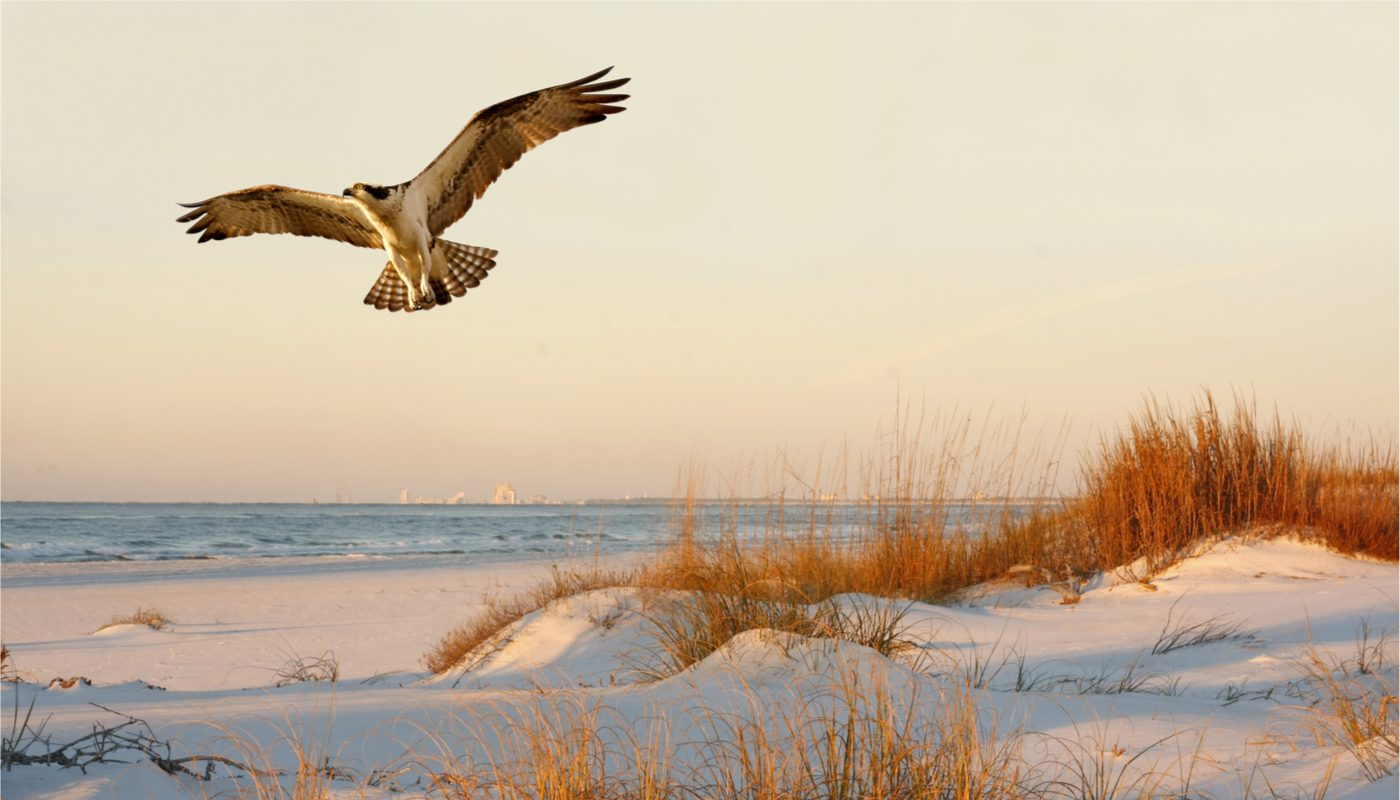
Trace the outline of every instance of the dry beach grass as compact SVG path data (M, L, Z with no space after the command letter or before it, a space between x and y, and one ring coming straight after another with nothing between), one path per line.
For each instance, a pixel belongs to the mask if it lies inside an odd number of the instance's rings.
M116 614L98 630L102 630L124 625L142 625L157 631L168 630L174 621L159 610L143 608L138 608L134 613L126 615Z
M736 498L719 504L717 518L707 518L699 469L691 469L676 504L674 544L632 575L558 575L527 596L493 604L486 614L450 632L426 658L432 672L447 671L509 624L550 601L587 588L621 585L692 592L689 608L660 616L663 641L673 642L678 666L694 662L738 632L760 627L807 634L818 624L798 609L846 593L937 602L971 586L1017 573L1058 585L1070 603L1080 582L1095 573L1119 572L1144 582L1222 535L1287 533L1320 541L1338 552L1395 562L1400 556L1400 510L1395 449L1372 439L1355 447L1318 447L1276 417L1265 425L1243 401L1227 417L1209 393L1189 409L1149 402L1127 430L1084 460L1080 492L1057 503L1042 499L1027 512L1006 501L984 507L983 528L949 530L949 515L959 489L999 486L1011 495L1043 496L1048 470L1022 480L1005 464L984 465L978 456L994 449L965 422L936 421L926 429L896 430L866 466L854 531L840 530L835 499L814 483L801 484L807 497L831 499L789 509L783 485L758 512Z
M1395 448L1372 439L1354 447L1319 447L1277 417L1264 421L1244 402L1226 415L1209 394L1187 409L1149 402L1128 429L1084 458L1078 493L1026 509L991 503L977 529L948 525L955 492L975 476L978 485L1008 487L1006 494L1035 495L1049 481L1038 473L1027 483L976 461L989 448L963 425L896 435L866 466L854 530L840 529L834 501L813 482L799 481L807 503L789 506L784 486L758 507L738 499L706 505L698 470L691 469L676 501L674 544L631 575L555 577L524 601L500 604L468 626L471 636L450 635L429 657L435 672L456 668L505 627L577 586L630 585L665 597L646 611L660 652L646 676L656 681L698 663L748 630L856 642L893 657L905 646L899 606L830 604L831 599L851 594L937 603L972 585L1016 575L1058 583L1066 602L1074 602L1083 580L1109 572L1144 584L1226 535L1266 537L1285 534L1322 543L1341 554L1397 561L1397 473ZM665 729L639 744L604 745L598 718L518 721L513 772L493 764L487 776L453 764L439 774L443 797L475 797L487 789L511 797L929 798L1182 796L1202 755L1172 736L1130 754L1091 732L1040 739L1048 755L1036 764L1021 759L1025 730L1002 730L979 714L974 693L988 684L992 666L962 664L939 698L946 715L934 725L917 726L899 708L919 701L848 675L837 691L811 695L775 716L711 717L709 771L678 779L657 744L673 734ZM1384 677L1385 645L1359 636L1357 658L1345 665L1313 648L1298 666L1298 686L1318 741L1340 743L1375 778L1393 771L1396 758L1396 692ZM1139 669L1135 658L1124 672L1091 676L1022 675L1024 688L1089 693L1176 693L1176 678ZM1173 620L1170 613L1151 655L1249 637L1228 615ZM1253 773L1240 778L1241 797L1324 796L1333 766L1323 780L1308 792L1284 790ZM609 772L614 749L631 754L626 780ZM1158 749L1176 748L1169 768L1142 759Z
M795 686L787 702L777 703L756 689L737 683L732 711L696 710L684 721L660 712L637 721L592 692L537 691L528 702L496 701L463 716L452 731L433 731L394 773L418 769L425 777L418 797L460 800L489 797L513 800L649 800L702 797L720 800L926 800L967 799L1217 797L1190 789L1197 773L1219 768L1204 747L1205 731L1181 730L1144 745L1123 745L1108 724L1073 725L1069 735L1034 732L1004 723L985 707L970 664L940 680L893 685L876 674L839 669L816 684ZM1354 680L1360 670L1383 671L1384 650L1372 647L1368 664L1300 663L1299 692L1315 692L1316 704L1298 709L1313 722L1318 739L1342 740L1364 766L1379 775L1394 769L1395 697L1382 691L1356 696ZM231 736L242 759L260 770L238 778L238 797L308 800L369 795L367 776L349 775L331 766L325 719L285 727L284 742L294 754L295 769L274 777L276 763L254 738ZM1242 775L1230 796L1261 798L1326 797L1333 764L1309 791L1270 783L1260 772ZM1360 731L1350 726L1358 717L1378 728ZM687 750L686 769L678 767L677 750ZM360 787L361 795L345 794L346 783ZM932 719L918 711L939 709ZM1288 746L1307 747L1301 738Z

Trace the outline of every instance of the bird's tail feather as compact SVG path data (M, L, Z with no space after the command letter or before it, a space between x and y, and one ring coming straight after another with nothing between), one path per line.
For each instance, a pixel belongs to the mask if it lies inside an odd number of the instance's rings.
M446 304L466 293L467 289L477 287L495 265L493 258L498 252L494 249L460 244L439 239L434 243L429 279L434 296L424 309ZM406 286L390 261L364 299L365 304L389 311L414 310L408 307L408 294Z
M450 302L452 297L461 297L468 289L477 287L495 265L494 257L498 251L489 248L460 244L440 239L435 242L432 257L432 266L429 276L429 280L437 295L438 304Z
M364 299L364 303L379 309L394 311L404 310L408 305L408 296L407 287L396 271L392 262L388 262L373 286Z

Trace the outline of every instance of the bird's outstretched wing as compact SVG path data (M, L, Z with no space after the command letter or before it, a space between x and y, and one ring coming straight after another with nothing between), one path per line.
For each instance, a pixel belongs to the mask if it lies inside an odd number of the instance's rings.
M628 77L592 83L610 72L610 67L579 80L530 93L495 104L477 113L460 133L434 161L409 183L409 191L422 193L426 200L429 229L435 237L463 216L471 206L502 173L533 147L575 127L602 121L607 115L623 111L623 107L611 104L627 99L630 95L604 93L628 83Z
M201 233L199 242L260 233L291 233L296 235L325 237L368 248L381 248L383 243L379 233L373 228L355 203L347 198L275 185L263 185L221 195L200 202L180 205L194 210L178 218L179 222L194 222L187 233Z

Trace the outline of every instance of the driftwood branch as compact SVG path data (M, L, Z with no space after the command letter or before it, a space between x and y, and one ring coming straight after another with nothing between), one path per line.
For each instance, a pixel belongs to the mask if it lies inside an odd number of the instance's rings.
M214 763L220 763L253 775L273 777L282 773L257 769L234 759L216 755L193 755L174 758L169 743L159 739L146 721L95 703L90 705L124 719L117 724L105 726L94 724L92 732L66 743L55 745L51 736L45 733L46 720L33 724L33 701L21 721L17 705L8 731L0 748L0 763L6 771L17 765L56 765L62 767L75 767L85 773L88 766L103 763L132 763L119 757L128 754L143 755L162 770L171 775L185 774L204 781L211 780ZM184 765L203 761L207 766L201 775Z

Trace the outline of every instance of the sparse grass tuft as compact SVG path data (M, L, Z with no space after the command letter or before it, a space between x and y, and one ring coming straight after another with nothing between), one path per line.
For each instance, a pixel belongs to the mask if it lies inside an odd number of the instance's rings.
M910 648L904 620L910 605L865 598L832 599L811 605L785 599L771 600L711 592L691 592L669 597L654 604L656 609L646 616L658 648L649 655L650 661L635 664L637 671L644 679L657 680L676 674L707 657L740 633L752 630L772 630L817 639L839 639L866 646L888 657Z
M1386 635L1372 645L1366 638L1358 637L1358 660L1340 660L1311 644L1296 665L1304 680L1297 694L1309 702L1321 739L1341 746L1355 757L1365 774L1373 780L1395 773L1400 759L1400 707L1396 692L1397 669L1391 661Z
M98 629L99 631L112 627L122 625L144 625L154 630L160 631L169 629L175 621L156 609L146 609L138 608L135 613L128 615L114 615L111 620Z
M1054 673L1046 666L1028 669L1026 657L1013 646L1002 653L999 639L984 653L975 647L966 655L948 655L946 670L973 688L1002 692L1054 692L1083 695L1150 694L1176 697L1184 692L1177 677L1145 669L1142 665L1143 653L1133 656L1123 667L1116 669L1106 663L1096 670L1071 673ZM1007 679L1001 679L1002 673L1012 672Z
M1046 763L1060 768L1060 777L1045 780L1034 787L1030 794L1042 798L1061 798L1065 800L1116 800L1120 798L1189 797L1190 771L1194 768L1195 757L1173 760L1183 775L1173 775L1157 766L1143 761L1158 747L1182 734L1174 733L1133 752L1116 743L1110 743L1105 731L1086 733L1075 727L1075 737L1039 735L1047 751ZM1173 783L1180 784L1182 788L1167 790Z
M335 714L334 697L324 713L318 711L309 719L298 716L285 716L275 737L260 737L222 725L210 726L222 733L222 739L238 757L222 763L234 765L228 776L234 787L234 796L251 800L329 800L335 782L356 783L359 776L333 764L331 743ZM293 766L286 770L278 765L289 758ZM211 768L206 774L206 780L214 774Z
M339 669L338 660L333 652L325 651L318 657L301 657L292 653L282 667L275 670L276 688L303 682L325 682L336 683L339 679Z
M1173 616L1177 605L1184 598L1178 598L1169 609L1167 619L1159 636L1151 651L1152 655L1161 655L1183 648L1204 645L1222 641L1243 639L1248 637L1241 633L1241 624L1230 620L1229 614L1219 614L1204 620L1189 622L1183 619L1174 621Z
M698 775L689 784L698 796L724 798L829 798L845 800L868 798L1029 798L1023 787L1018 737L1001 735L994 721L978 713L972 689L953 682L929 699L916 687L895 691L877 676L846 673L824 691L811 692L795 705L753 706L742 716L713 715L707 719L706 751ZM937 720L920 721L915 710L928 704L943 711Z
M532 696L531 701L520 705L488 703L477 709L461 739L468 752L458 752L440 732L426 734L443 755L420 762L426 773L429 797L462 800L490 797L505 800L603 800L607 798L663 798L676 796L666 762L667 754L662 741L639 742L631 729L610 724L607 707L575 695L549 694Z
M443 674L461 665L474 653L493 640L507 627L526 615L560 599L591 590L633 584L633 577L631 572L605 570L595 567L585 571L562 571L555 565L549 578L527 591L507 599L491 598L486 601L484 609L474 618L448 632L424 658L425 667L434 674Z
M1141 669L1141 655L1133 657L1123 668L1115 670L1105 664L1098 673L1062 678L1058 688L1069 689L1078 694L1112 695L1130 693L1175 696L1183 693L1179 678Z

